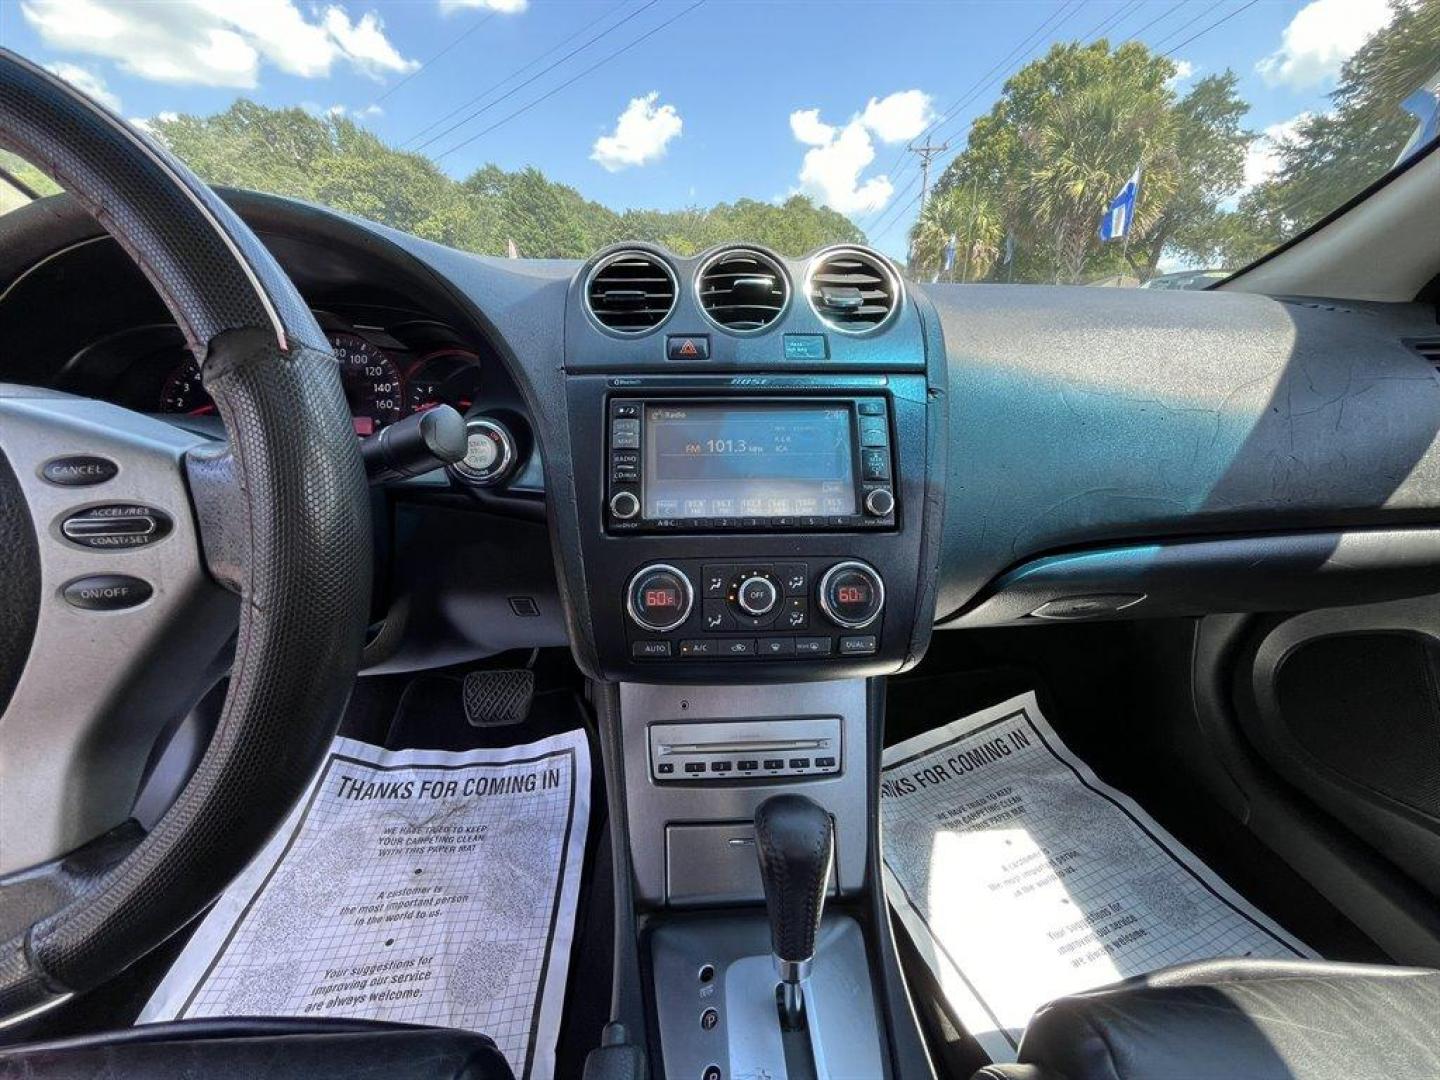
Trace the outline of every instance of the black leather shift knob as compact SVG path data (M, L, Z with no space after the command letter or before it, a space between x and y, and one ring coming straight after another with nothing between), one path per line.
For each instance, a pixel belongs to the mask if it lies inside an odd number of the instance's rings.
M834 839L830 815L814 801L800 795L780 795L769 798L757 808L754 821L757 850L771 930L773 952L778 959L795 965L808 961L814 956L816 938L834 859Z

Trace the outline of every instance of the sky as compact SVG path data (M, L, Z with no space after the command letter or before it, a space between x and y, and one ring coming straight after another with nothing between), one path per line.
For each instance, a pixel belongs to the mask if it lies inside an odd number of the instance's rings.
M919 161L906 145L918 137L951 147L937 157L937 171L962 146L971 121L991 107L1006 77L1057 41L1137 38L1177 62L1179 92L1193 79L1230 68L1240 76L1239 93L1253 106L1246 127L1261 134L1247 159L1247 183L1258 183L1275 164L1271 143L1308 112L1324 111L1342 63L1388 20L1387 0L799 0L143 0L0 0L0 42L44 64L130 119L222 111L242 95L269 106L343 111L391 144L428 153L456 179L491 161L509 170L531 165L610 207L674 209L742 198L777 200L799 191L851 217L881 249L899 256L919 204Z

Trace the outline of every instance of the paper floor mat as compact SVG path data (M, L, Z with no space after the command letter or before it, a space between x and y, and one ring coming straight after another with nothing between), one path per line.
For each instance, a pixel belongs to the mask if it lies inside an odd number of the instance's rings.
M881 808L885 882L888 898L927 961L954 1012L994 1061L1013 1061L1021 1032L1035 1009L1050 999L1177 963L1229 956L1289 958L1317 955L1226 885L1127 796L1103 783L1063 745L1041 714L1033 694L1026 694L884 750Z
M569 960L589 813L590 767L586 737L579 730L522 746L468 751L388 751L349 739L338 738L312 786L262 853L229 887L198 929L141 1014L140 1022L229 1015L338 1016L450 1026L482 1032L493 1039L521 1080L551 1077Z

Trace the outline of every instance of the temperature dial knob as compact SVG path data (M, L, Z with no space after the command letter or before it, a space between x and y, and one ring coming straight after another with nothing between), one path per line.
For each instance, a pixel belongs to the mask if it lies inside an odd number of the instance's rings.
M879 573L866 563L855 561L845 561L832 566L822 578L819 587L819 605L824 612L835 624L848 629L858 629L868 626L879 616L884 604L884 585Z
M688 618L693 604L693 588L683 572L668 564L653 564L640 570L633 576L627 589L626 601L627 613L636 624L651 632L666 632L677 628Z

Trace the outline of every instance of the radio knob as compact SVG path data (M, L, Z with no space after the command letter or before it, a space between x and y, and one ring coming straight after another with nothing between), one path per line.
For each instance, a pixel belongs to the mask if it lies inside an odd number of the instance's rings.
M693 603L693 588L683 572L668 564L653 564L640 570L632 578L626 592L626 606L629 617L639 626L651 632L666 632L676 629L688 619Z
M641 506L639 499L635 494L629 491L620 491L611 497L609 505L611 514L615 519L624 521L633 518L639 513Z
M751 575L741 581L736 594L736 601L741 609L747 614L754 617L767 615L774 610L779 600L779 592L774 582L767 577L760 575Z
M895 500L892 492L887 488L877 488L872 490L866 495L864 504L867 511L872 516L883 517L887 516L894 510Z
M864 562L848 561L834 565L826 572L819 585L819 604L824 613L836 624L847 629L860 629L869 625L879 616L884 604L884 584L878 572Z

